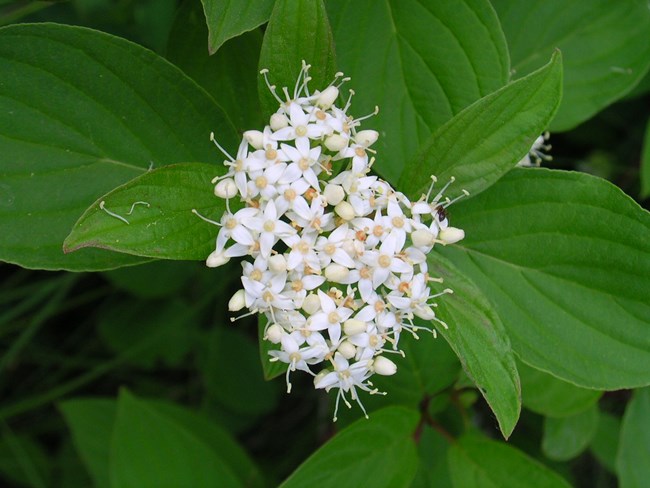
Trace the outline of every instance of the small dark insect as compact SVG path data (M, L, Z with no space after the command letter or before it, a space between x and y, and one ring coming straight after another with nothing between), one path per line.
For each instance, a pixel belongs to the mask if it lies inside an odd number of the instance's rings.
M448 213L446 209L442 206L440 206L440 205L436 207L437 217L439 221L442 221L446 219L448 215Z

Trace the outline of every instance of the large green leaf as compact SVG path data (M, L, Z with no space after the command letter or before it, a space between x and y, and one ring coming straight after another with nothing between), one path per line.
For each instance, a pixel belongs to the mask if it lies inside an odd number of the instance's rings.
M645 0L632 0L620 2L608 0L595 0L587 2L579 0L536 0L523 2L516 0L492 0L498 14L509 44L512 61L512 67L516 77L523 76L539 67L555 48L562 49L565 69L563 102L551 126L552 130L567 130L588 119L600 110L630 91L643 77L650 66L650 43L647 38L650 27L650 11Z
M468 487L477 488L519 488L523 486L530 488L570 488L569 484L560 476L520 451L503 443L476 436L464 436L451 446L449 453L449 460L452 479L455 487L460 488Z
M76 449L97 488L110 488L109 462L110 444L116 412L116 404L114 400L94 398L68 400L61 403L59 407L71 432Z
M121 429L135 421L145 412L150 415L139 428L145 429L163 428L162 436L172 436L177 433L181 439L176 449L181 449L183 442L196 444L201 443L219 457L245 486L259 486L261 480L256 468L244 452L230 437L227 433L204 417L172 404L158 401L143 401L123 392L120 398L118 422L123 422L116 428ZM111 470L121 469L112 465L111 444L118 406L114 399L80 398L67 401L61 404L60 408L72 433L76 448L89 471L96 487L121 486L115 479L111 480ZM138 469L147 470L141 464L150 451L159 448L162 454L169 449L174 452L174 445L164 444L155 447L155 440L150 442L145 435L140 439L134 438L138 433L121 432L117 441L114 437L112 443L126 442L124 448L129 448L131 443L143 445L143 450L135 455L134 459L117 461L119 463L131 463L137 476ZM160 485L147 484L156 475L164 478L166 471L163 463L158 474L152 474L150 478L143 478L141 486L187 486L182 484L171 484L165 481ZM165 460L152 460L151 464L152 468Z
M202 418L173 406L143 401L124 391L119 396L112 440L110 463L111 486L115 488L139 488L169 486L195 488L221 486L225 487L250 485L251 479L256 477L249 462L243 462L241 449L217 426ZM242 469L250 473L244 476Z
M466 238L459 245L446 247L442 252L475 281L494 304L507 329L515 351L524 362L580 386L598 389L616 389L650 384L650 215L611 183L585 174L541 169L516 169L476 198L456 204L453 209L453 224L466 230Z
M219 49L216 55L210 56L205 47L205 40L208 34L204 16L198 1L186 1L178 10L169 38L166 57L206 90L224 110L233 122L239 132L251 129L262 129L262 121L257 93L258 63L262 40L262 33L257 29L229 40Z
M494 308L477 287L446 259L432 253L429 257L429 272L434 276L443 277L445 286L455 291L452 295L446 295L438 301L439 315L448 323L448 328L438 326L437 329L449 343L460 359L465 370L475 383L495 414L501 431L506 439L511 434L519 417L521 406L521 389L515 361L508 337L501 321Z
M342 431L318 450L299 467L280 487L285 488L315 486L322 488L333 488L363 486L394 488L408 487L417 470L418 456L413 436L418 420L417 412L401 407L391 407L372 413L370 419L361 419Z
M510 84L474 103L436 130L422 147L415 158L408 163L399 182L399 189L416 198L431 185L427 175L434 175L443 183L455 176L456 182L452 188L458 194L463 187L473 196L493 184L527 154L535 140L551 120L559 104L561 96L562 66L560 53L556 52L546 66L526 77Z
M603 393L600 391L581 388L542 371L538 370L520 361L517 364L522 386L522 401L524 406L531 411L550 417L558 418L570 416L583 412L596 403Z
M449 467L447 460L447 453L451 444L451 440L443 435L438 431L428 425L424 425L419 437L418 450L420 460L418 472L410 488L452 488L453 486L450 478Z
M575 457L584 451L588 447L596 432L599 419L597 405L592 405L589 409L572 416L561 418L545 418L542 442L542 449L544 453L548 458L559 461L567 461Z
M78 217L99 196L145 172L149 168L184 161L218 162L223 159L208 139L210 132L215 130L222 145L233 150L237 143L233 127L221 110L207 94L175 67L148 50L119 38L89 29L51 24L24 24L0 28L0 107L0 259L33 268L84 270L107 269L144 260L97 250L85 250L74 255L64 255L60 245Z
M203 7L209 32L208 47L210 54L214 54L224 42L256 27L268 21L274 4L274 0L202 0Z
M376 170L392 182L397 181L406 161L410 160L433 131L473 102L503 86L509 78L509 57L505 39L494 11L487 0L461 0L450 2L431 0L328 0L327 6L332 24L340 68L353 79L350 84L357 91L353 101L354 114L365 115L379 105L380 114L364 124L379 131L383 135L373 147L378 150Z
M85 247L97 247L142 256L171 259L201 260L206 258L213 251L218 228L199 217L193 210L214 221L219 221L226 207L225 200L215 196L211 179L225 170L223 166L200 163L185 163L172 165L150 171L98 199L78 220L69 236L65 239L64 250L69 253Z
M187 433L199 440L212 449L235 474L244 487L256 488L265 485L260 472L244 450L228 432L205 416L172 403L158 400L151 400L144 403L179 426Z
M646 487L650 476L650 465L648 461L650 457L650 423L648 419L650 415L650 388L644 388L635 392L631 402L627 406L621 430L620 444L616 463L617 471L621 488L641 488Z
M310 84L312 91L316 89L322 90L333 80L335 72L335 58L332 34L325 8L322 0L277 0L264 36L259 63L260 69L268 69L271 83L277 86L278 94L282 97L281 87L288 87L291 95L301 68L302 60L311 65L310 76L313 80ZM271 95L262 77L259 77L258 88L264 115L269 115L278 109L278 103Z

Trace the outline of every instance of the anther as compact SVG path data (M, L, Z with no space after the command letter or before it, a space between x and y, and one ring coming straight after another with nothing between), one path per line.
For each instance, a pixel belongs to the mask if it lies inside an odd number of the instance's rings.
M470 194L467 190L463 189L462 194L455 198L451 200L448 199L442 206L444 207L442 208L446 208L453 204L459 200L470 195Z
M443 194L450 185L455 181L455 177L452 176L442 189L437 194L432 201L432 203L435 203L439 201Z

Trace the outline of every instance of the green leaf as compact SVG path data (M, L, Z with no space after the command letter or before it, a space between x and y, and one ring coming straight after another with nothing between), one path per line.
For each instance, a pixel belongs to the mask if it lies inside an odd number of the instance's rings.
M433 0L391 0L380 2L369 0L328 0L327 7L333 28L339 64L344 73L352 77L351 85L356 93L353 102L354 114L365 115L380 106L379 116L366 122L367 128L377 129L382 135L373 147L378 151L375 169L392 182L397 181L404 167L432 132L472 103L505 85L509 76L509 61L506 41L494 11L488 0L458 0L450 3Z
M316 486L320 488L338 488L348 486L371 486L375 488L388 487L393 488L408 487L416 472L418 460L413 436L418 420L417 412L401 407L391 407L372 413L370 419L361 419L339 433L311 456L282 484L281 488Z
M473 196L492 185L528 153L534 141L547 126L560 103L561 94L562 66L560 53L556 52L546 66L524 78L508 85L474 103L436 130L422 147L415 158L407 164L398 187L409 195L416 198L429 187L430 182L425 175L434 175L443 183L455 176L456 182L452 188L464 188Z
M418 451L420 460L418 473L410 488L453 488L449 471L449 465L447 461L447 454L451 441L436 430L425 424L419 438Z
M208 337L206 347L206 355L200 366L205 382L206 392L209 398L218 402L232 411L243 415L256 416L269 412L277 403L279 391L276 384L272 384L264 381L261 366L257 360L258 354L256 345L241 332L224 327L215 327Z
M210 54L214 54L225 41L257 27L268 21L274 4L274 0L202 0L203 7L209 32L208 47Z
M598 410L596 405L592 405L589 409L572 416L560 418L545 418L542 442L542 449L545 455L550 459L558 461L567 461L577 456L586 449L595 435L598 425Z
M650 310L650 216L618 188L604 180L580 173L534 169L517 169L508 174L494 186L474 199L460 202L453 207L453 225L464 229L467 237L457 245L447 247L440 251L476 282L495 306L506 327L516 354L527 364L582 387L597 389L616 389L650 384L650 337L648 333Z
M436 327L449 343L460 359L464 369L477 386L495 414L501 431L506 439L510 436L518 420L521 408L521 390L514 356L510 346L509 340L502 323L494 308L477 287L449 262L435 253L431 253L428 259L430 275L444 278L445 286L454 290L453 294L443 296L438 302L438 315L447 322L448 328Z
M258 63L262 40L262 34L258 29L229 40L218 50L216 55L210 56L205 47L205 42L208 32L200 3L195 1L187 1L179 8L171 32L166 57L206 90L231 118L239 133L251 129L260 129L263 125L259 100L257 93Z
M219 486L228 487L244 486L246 481L239 477L234 467L227 460L233 448L239 449L225 433L209 422L198 418L189 423L184 419L189 413L170 414L169 409L150 402L145 402L122 390L119 397L111 449L110 464L111 486L115 488L139 488L169 486L198 488Z
M238 140L231 124L221 110L207 94L175 67L148 50L117 37L84 28L49 24L24 24L0 28L0 70L3 74L0 95L0 259L33 268L81 270L100 270L141 262L145 260L98 250L85 250L74 255L64 255L60 247L75 221L89 205L104 193L146 172L147 168L185 161L219 162L221 156L207 138L212 130L216 132L223 146L235 148Z
M128 394L121 394L120 403L122 422L136 421L137 416L146 411L151 415L151 425L148 417L140 428L145 430L163 425L167 435L171 435L169 431L175 429L182 432L180 436L186 441L192 440L201 443L219 456L239 478L241 484L247 486L260 486L261 480L259 473L246 454L230 437L227 433L206 418L188 410L165 402L139 400ZM118 405L114 399L100 399L80 398L61 403L60 408L72 433L76 448L89 471L96 486L101 488L116 485L115 479L110 486L109 472L111 468L109 463L111 443ZM149 442L146 435L141 439L131 438L131 434L125 433L128 442L142 443L144 447L154 450L155 445ZM141 456L148 454L144 451L131 461L137 469ZM164 477L166 472L164 464L157 475ZM160 461L154 459L150 465L152 470ZM167 447L174 448L163 444L159 446L162 452ZM171 486L164 481L161 486ZM157 486L144 484L140 486ZM181 484L172 486L186 486ZM178 448L182 445L180 441Z
M264 482L258 469L242 448L223 428L204 416L175 404L162 401L155 400L144 402L150 407L154 409L159 413L183 428L187 432L211 448L228 466L236 475L243 486L254 488L264 486Z
M94 483L97 488L106 488L110 487L109 464L110 442L117 408L114 400L102 399L72 399L59 404L59 408L71 432L75 447Z
M599 417L598 427L595 435L591 442L590 449L595 458L612 473L616 474L616 460L618 451L621 426L621 420L617 417L601 410Z
M650 412L650 387L634 391L634 395L626 409L621 430L620 444L616 463L617 471L621 488L641 488L645 487L650 476L650 465L648 461L650 457L650 424L648 420Z
M643 144L643 150L641 160L640 172L641 182L641 197L646 198L650 196L650 119L649 117L646 127Z
M509 44L513 70L516 76L523 76L537 68L557 47L563 51L565 72L563 102L551 126L551 130L558 131L571 129L630 91L643 77L650 67L650 44L647 39L650 28L650 13L646 2L639 0L620 2L601 0L586 2L578 0L539 0L524 2L516 0L494 0L493 4L498 14Z
M260 69L269 69L269 81L280 89L287 86L292 94L303 60L312 66L309 73L312 80L310 86L314 89L322 90L334 79L335 69L335 61L334 48L331 30L322 0L277 0L264 36L259 62ZM264 116L278 111L278 103L271 95L262 77L259 77L258 88ZM282 91L277 91L283 99Z
M522 386L522 402L527 409L545 416L559 418L575 415L584 411L596 403L603 393L599 391L581 388L561 380L549 374L531 367L519 360L517 364Z
M64 250L69 253L85 247L97 247L141 256L170 259L203 260L213 251L218 228L200 218L193 210L214 221L219 221L226 207L225 200L215 196L211 179L225 171L225 167L200 163L185 163L172 165L150 171L119 187L98 199L79 219L64 243Z
M449 451L449 460L452 480L455 487L492 488L520 488L523 482L527 488L570 488L569 484L559 475L517 449L503 443L476 436L464 436L452 445Z

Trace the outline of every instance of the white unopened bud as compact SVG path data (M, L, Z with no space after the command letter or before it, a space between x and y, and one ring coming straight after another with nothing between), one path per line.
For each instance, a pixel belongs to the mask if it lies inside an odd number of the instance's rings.
M345 192L342 186L334 184L327 184L323 192L324 197L325 197L328 204L335 206L343 200L345 196Z
M289 122L287 118L284 114L278 113L274 113L270 119L270 126L273 131L276 131L288 126Z
M395 374L397 370L396 364L392 361L382 356L379 356L374 359L373 368L376 373L381 375L388 376Z
M232 312L237 312L245 307L245 289L240 289L232 296L228 303L228 310Z
M330 86L324 90L319 96L315 104L323 109L329 109L338 97L339 93L338 88L334 86Z
M231 178L226 178L219 181L215 187L214 193L217 196L224 199L228 199L235 196L237 193L237 187L234 180Z
M411 233L411 238L414 246L419 247L426 247L430 246L434 243L435 239L434 234L430 231L426 229L418 229Z
M321 382L324 378L326 376L331 372L327 369L323 369L315 376L313 380L315 388L320 388L325 387L320 385Z
M302 309L306 312L311 315L315 314L320 309L321 305L320 303L320 299L317 295L312 293L306 296L304 300L302 305Z
M367 323L356 319L347 319L343 325L343 329L346 335L351 336L359 334L366 332L367 328Z
M338 152L347 147L348 141L347 139L339 134L333 134L325 139L324 144L326 148L333 152Z
M264 142L264 136L262 132L257 130L248 130L243 133L243 136L254 149L259 149L263 148Z
M328 281L337 283L341 283L348 279L349 273L349 269L344 266L334 263L333 263L325 268L324 274Z
M356 347L349 341L345 340L338 346L337 350L344 358L349 360L355 356L357 351Z
M354 209L350 203L346 201L340 201L335 207L335 213L340 216L343 220L348 221L352 220L355 216L355 212Z
M206 260L206 265L209 267L214 268L222 265L227 263L231 259L226 256L224 251L215 251L210 254Z
M367 147L371 145L378 140L379 133L374 130L364 130L357 133L355 137L355 141L359 144Z
M424 320L433 320L435 317L435 313L432 308L433 307L427 306L418 306L413 309L413 313L418 317Z
M283 272L287 270L287 264L286 259L283 254L277 254L271 256L268 260L268 265L269 269L275 273L279 273Z
M460 241L465 237L465 232L461 229L452 227L448 227L441 230L438 236L440 240L441 240L447 244L453 244Z
M275 344L279 343L281 341L284 331L284 330L280 325L276 324L271 324L273 325L269 326L266 332L266 339Z

